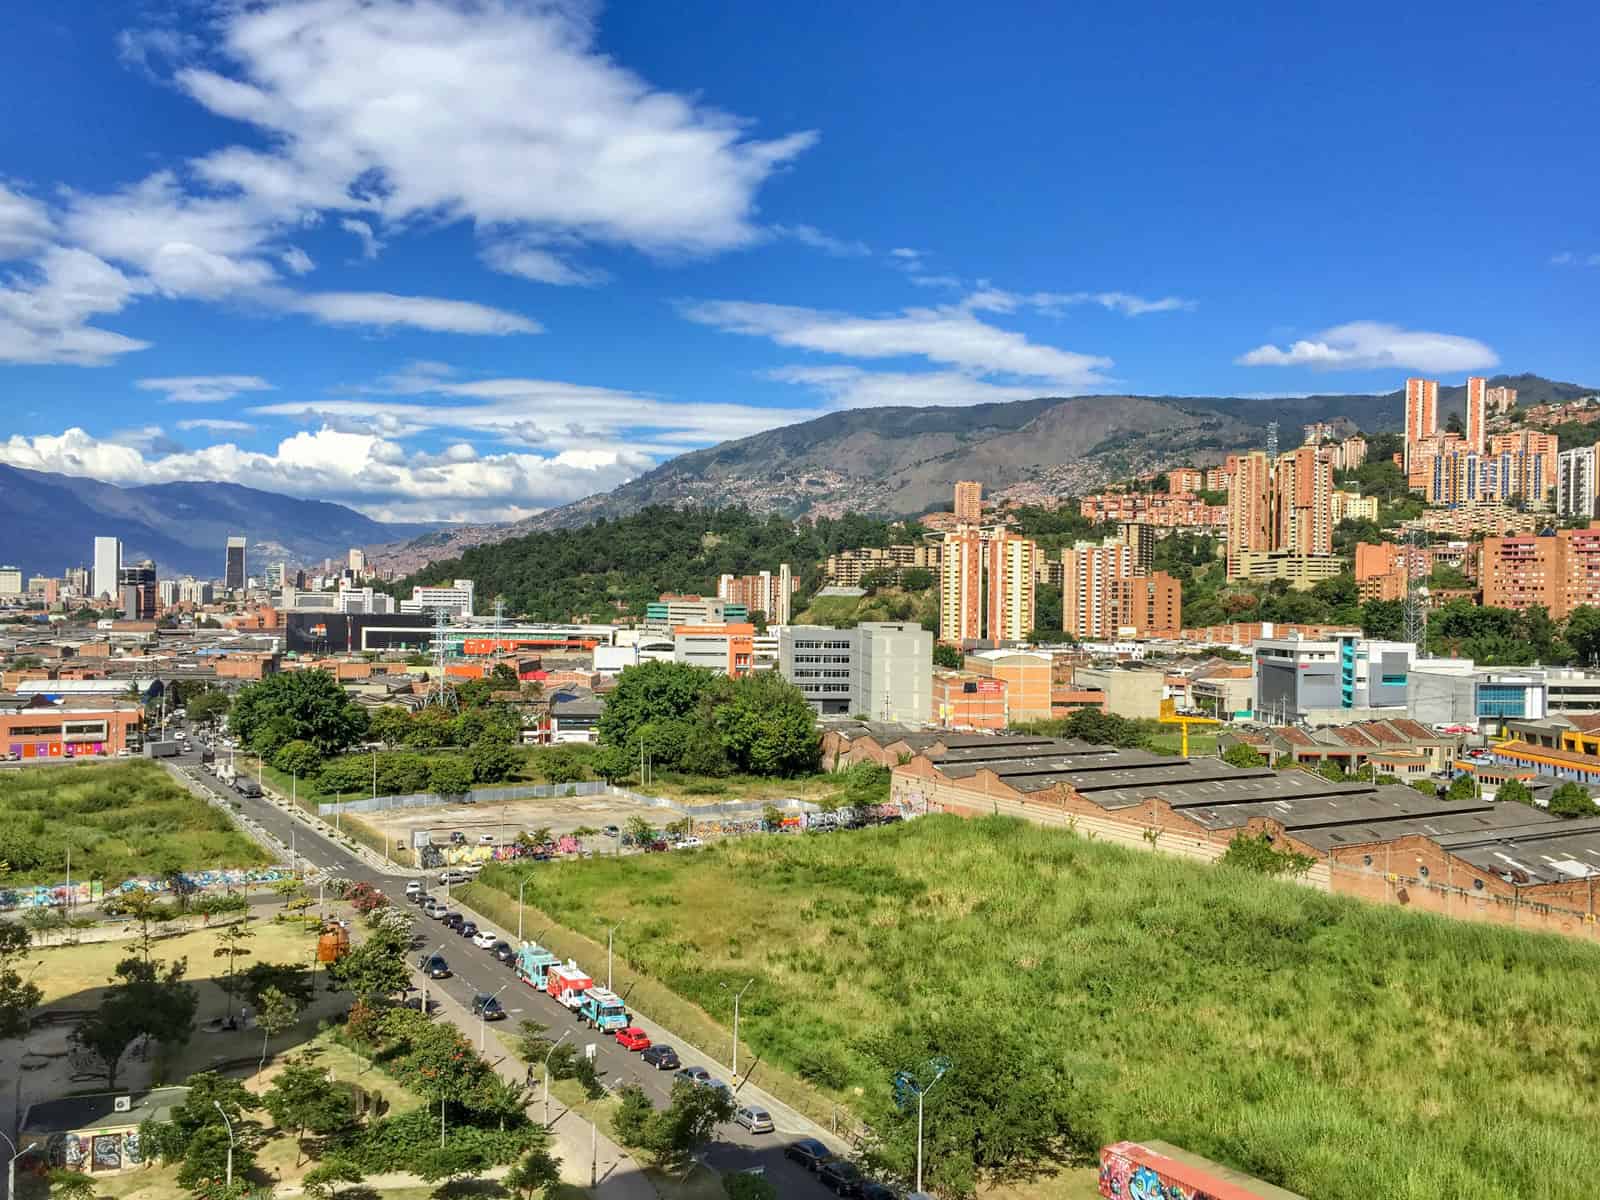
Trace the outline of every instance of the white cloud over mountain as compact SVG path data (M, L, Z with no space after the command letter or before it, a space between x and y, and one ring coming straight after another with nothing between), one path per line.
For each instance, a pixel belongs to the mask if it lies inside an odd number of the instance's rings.
M1357 321L1335 326L1284 347L1268 344L1253 349L1234 360L1241 366L1308 367L1333 370L1389 368L1419 370L1441 374L1494 368L1500 362L1497 354L1486 344L1470 337L1432 332L1407 330L1398 326L1374 321Z

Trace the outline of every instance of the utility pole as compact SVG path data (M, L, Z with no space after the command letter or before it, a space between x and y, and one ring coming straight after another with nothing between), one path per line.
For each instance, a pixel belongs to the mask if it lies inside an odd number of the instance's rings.
M525 873L519 884L518 897L518 938L519 944L523 943L524 921L524 902L523 897L528 877Z
M617 929L621 928L625 921L620 921L608 930L607 955L607 989L612 990L613 936Z
M754 982L753 977L734 995L733 1003L734 1011L733 1030L732 1075L736 1083L738 1075L739 1023L740 1001L743 995ZM723 990L729 990L726 982L719 985Z

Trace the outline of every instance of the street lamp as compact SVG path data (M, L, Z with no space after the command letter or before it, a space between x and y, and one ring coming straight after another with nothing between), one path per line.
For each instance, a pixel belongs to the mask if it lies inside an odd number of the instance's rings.
M910 1072L900 1072L895 1078L897 1091L901 1088L914 1091L917 1097L917 1125L916 1192L921 1194L923 1190L923 1154L924 1142L923 1131L924 1097L938 1084L950 1067L949 1060L937 1058L930 1063L934 1070L934 1078L925 1086L921 1085Z
M228 1135L229 1143L226 1170L226 1183L227 1191L231 1194L233 1174L233 1154L235 1142L231 1122L219 1101L214 1099L213 1105L224 1120Z
M38 1146L38 1142L31 1142L19 1152L15 1144L10 1137L0 1131L0 1138L4 1139L13 1152L8 1163L8 1173L7 1200L14 1200L16 1192L15 1177L15 1162L20 1157Z
M525 873L519 884L518 897L518 938L520 944L523 940L524 918L523 895L529 876Z
M572 1030L566 1030L561 1036L551 1047L544 1060L544 1087L543 1092L544 1124L547 1129L550 1125L549 1110L550 1060L555 1051L570 1034Z
M621 928L625 921L620 921L608 930L607 961L607 989L612 990L612 962L613 936L616 931Z
M487 1013L489 1008L489 1003L485 1003L480 1012L480 1028L479 1049L481 1055L485 1045L485 1034ZM494 1002L507 985L503 986L490 996L490 1002Z
M738 1059L739 1025L739 1007L742 996L755 981L752 977L734 996L733 1050L732 1055L732 1075L736 1082L738 1075L737 1064ZM727 982L718 984L724 990L729 990Z

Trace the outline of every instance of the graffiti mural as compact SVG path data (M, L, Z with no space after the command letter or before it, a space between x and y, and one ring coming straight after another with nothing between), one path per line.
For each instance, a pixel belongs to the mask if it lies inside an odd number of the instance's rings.
M1139 1159L1150 1154L1144 1147L1128 1142L1102 1148L1099 1181L1099 1193L1110 1200L1216 1200L1215 1196L1205 1189L1164 1174ZM1173 1160L1162 1157L1160 1161L1177 1167Z
M140 1135L137 1129L127 1132L124 1136L123 1156L126 1164L130 1166L140 1165L143 1161L142 1157Z
M119 1133L93 1135L92 1141L92 1171L118 1170L122 1167L123 1155L123 1135Z
M0 910L54 907L85 906L100 903L107 895L101 880L90 881L0 889ZM270 883L290 877L291 873L287 868L270 867L266 868L209 870L185 874L178 877L179 886L186 892L191 893L214 889L230 889ZM158 878L132 878L111 889L109 894L114 895L135 891L164 892L172 889L171 881Z

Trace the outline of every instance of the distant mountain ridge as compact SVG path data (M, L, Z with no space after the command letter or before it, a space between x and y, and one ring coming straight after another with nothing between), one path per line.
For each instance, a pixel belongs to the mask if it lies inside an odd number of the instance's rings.
M427 523L382 523L337 503L294 498L236 484L193 481L121 487L91 479L0 465L0 561L21 567L26 574L58 575L70 566L91 564L95 536L118 536L123 542L125 560L154 559L164 574L191 573L206 579L222 575L226 537L245 535L249 570L257 574L264 562L319 563L327 556L342 560L349 548L414 538L438 528Z

